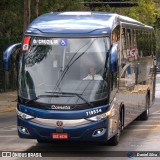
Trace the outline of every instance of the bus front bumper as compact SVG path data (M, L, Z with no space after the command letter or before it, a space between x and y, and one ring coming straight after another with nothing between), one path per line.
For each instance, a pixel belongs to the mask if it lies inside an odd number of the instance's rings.
M108 118L96 121L90 121L89 123L81 124L83 125L71 126L73 125L68 126L58 127L53 124L53 127L50 123L50 125L46 125L38 123L36 121L24 119L19 116L17 116L18 129L18 133L20 138L39 139L53 141L58 139L53 139L53 134L56 133L65 133L68 135L66 140L71 141L77 140L78 141L106 141L108 136ZM62 140L64 139L59 139Z

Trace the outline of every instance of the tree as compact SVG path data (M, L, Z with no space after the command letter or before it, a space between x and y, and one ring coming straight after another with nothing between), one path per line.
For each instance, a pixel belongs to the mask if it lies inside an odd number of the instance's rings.
M30 0L24 0L24 32L30 22Z
M23 30L23 16L22 18L23 12L23 1L17 0L11 0L9 1L5 0L1 0L0 3L0 16L1 14L0 23L0 57L2 57L2 54L3 52L7 47L8 46L14 43L19 42L22 36Z
M39 15L39 0L36 0L35 3L35 14L37 18Z
M154 26L158 16L160 19L160 9L158 4L160 4L160 2L155 2L152 0L137 0L137 4L139 4L132 7L123 7L123 9L120 7L111 7L108 5L96 7L95 8L96 11L100 11L111 12L120 14L128 16L133 18L139 21L140 21L145 24ZM129 0L134 2L136 1L134 0ZM100 1L102 0L98 0L96 1Z
M88 8L84 7L84 6L83 2L82 4L80 0L40 0L39 5L40 14L48 12L66 11L79 11L88 10Z

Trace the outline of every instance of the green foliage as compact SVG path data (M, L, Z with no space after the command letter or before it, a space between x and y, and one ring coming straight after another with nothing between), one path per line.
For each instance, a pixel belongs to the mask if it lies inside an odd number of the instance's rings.
M20 41L20 37L22 37L23 25L23 1L13 0L8 1L6 0L1 0L0 3L0 16L1 14L0 23L0 55L1 57L3 52L6 48L6 47L13 43L19 42Z
M40 13L40 14L48 12L66 11L81 11L86 10L86 9L82 3L81 4L79 0L43 0L43 1L41 0L39 5Z
M156 15L155 2L154 4L153 0L139 0L139 5L135 7L131 8L130 13L128 14L129 16L134 18L144 23L149 25L153 25L155 23L156 19Z
M155 3L153 0L138 0L138 5L133 7L116 8L107 6L100 7L96 7L95 10L102 11L104 11L116 13L123 15L125 15L133 18L137 20L142 22L143 23L148 25L152 25L153 26L157 20L158 16L160 19L160 2ZM129 0L134 2L136 1L134 0Z

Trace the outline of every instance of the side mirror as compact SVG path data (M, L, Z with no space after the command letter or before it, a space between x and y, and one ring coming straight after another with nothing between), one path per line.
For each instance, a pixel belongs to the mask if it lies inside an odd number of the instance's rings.
M8 47L5 51L3 55L3 70L8 71L10 68L11 63L10 65L10 63L11 55L15 53L16 50L21 48L21 43L16 43L18 44L14 44Z
M111 72L113 73L117 72L117 67L118 53L118 44L116 43L117 44L113 44L111 49L110 52L110 64Z

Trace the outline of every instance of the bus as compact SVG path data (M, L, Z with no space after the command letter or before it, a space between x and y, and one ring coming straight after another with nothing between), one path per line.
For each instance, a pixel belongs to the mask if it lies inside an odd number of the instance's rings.
M14 44L7 48L4 54L3 60L4 60L3 68L7 71L11 68L10 60L14 55L17 68L17 84L18 92L17 115L17 128L19 137L22 138L36 139L40 143L56 141L92 141L105 144L118 145L121 133L126 126L136 119L147 120L149 115L149 109L154 101L155 93L156 60L155 41L155 36L153 27L144 24L129 17L120 15L114 13L98 12L51 12L37 17L26 29L21 43Z

